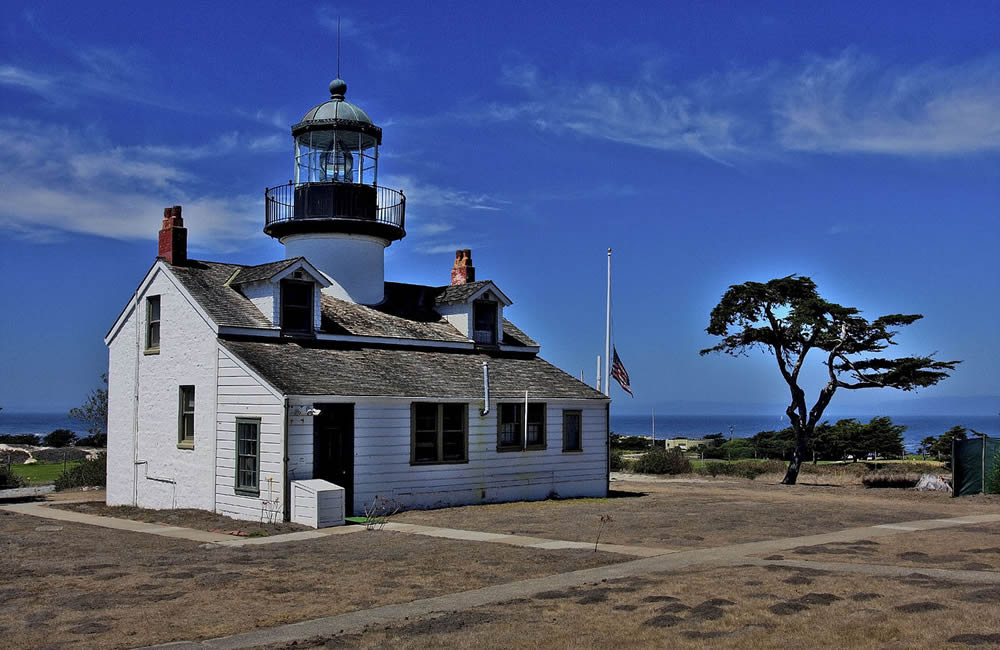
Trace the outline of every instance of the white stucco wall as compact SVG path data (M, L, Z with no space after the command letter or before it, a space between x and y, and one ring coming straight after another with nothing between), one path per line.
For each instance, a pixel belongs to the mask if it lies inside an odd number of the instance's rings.
M180 291L161 263L154 267L148 282L142 285L135 305L109 343L109 453L107 502L112 505L134 504L148 508L185 508L214 509L214 473L216 406L216 340L212 328ZM180 448L178 442L179 389L181 385L195 385L195 434L193 448ZM146 322L146 297L160 295L160 346L158 354L145 354Z
M266 318L274 325L278 324L280 316L278 309L280 304L277 285L268 281L261 281L240 285L240 290L254 305L262 314Z
M410 465L410 399L368 398L340 398L332 397L291 398L290 409L294 411L322 402L355 403L354 460L354 514L363 513L364 504L379 496L391 498L408 507L414 508L476 503L544 499L554 492L562 497L605 496L607 487L606 409L603 403L597 405L587 400L555 400L547 402L547 447L543 450L500 452L496 450L497 434L496 401L487 416L480 416L481 401L468 403L469 421L468 464ZM289 471L293 479L312 478L312 417L289 417ZM562 409L582 409L583 452L562 452Z
M332 285L322 290L326 295L361 304L372 305L380 303L384 298L384 249L390 243L386 240L362 235L326 233L316 234L291 235L281 240L286 249L286 259L301 255L331 279Z

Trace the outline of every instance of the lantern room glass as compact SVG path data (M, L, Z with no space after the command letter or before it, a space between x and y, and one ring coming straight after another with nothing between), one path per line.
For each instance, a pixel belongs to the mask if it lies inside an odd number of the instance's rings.
M339 129L315 130L300 134L295 140L295 184L337 182L377 185L378 144L377 140L370 135L358 131Z

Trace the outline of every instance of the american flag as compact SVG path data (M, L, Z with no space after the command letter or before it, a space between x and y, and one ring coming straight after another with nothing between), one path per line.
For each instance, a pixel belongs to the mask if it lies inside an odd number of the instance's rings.
M618 382L622 389L629 393L629 395L634 397L630 388L630 378L617 352L613 347L613 361L610 375Z

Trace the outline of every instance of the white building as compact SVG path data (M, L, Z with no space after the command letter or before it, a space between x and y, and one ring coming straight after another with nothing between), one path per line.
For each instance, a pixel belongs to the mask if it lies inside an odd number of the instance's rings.
M190 260L180 206L166 209L159 237L159 256L106 337L110 352L109 381L108 504L161 508L201 508L245 519L289 519L293 482L305 492L326 481L344 489L346 514L359 513L378 496L412 507L578 496L605 496L608 488L608 398L539 358L539 346L503 316L511 301L492 281L476 281L469 251L458 251L449 286L421 286L384 281L384 248L404 237L404 194L376 185L381 132L361 109L343 100L347 85L338 79L331 83L331 100L312 109L292 129L296 151L295 181L267 191L265 231L286 245L285 260L250 266Z

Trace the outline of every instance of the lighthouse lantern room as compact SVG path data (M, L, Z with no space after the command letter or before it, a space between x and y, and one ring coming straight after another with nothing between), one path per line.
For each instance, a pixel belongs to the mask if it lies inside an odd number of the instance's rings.
M287 258L305 256L333 282L325 291L335 297L363 304L378 304L384 297L384 248L405 236L405 197L401 191L377 186L378 156L383 132L361 108L345 100L347 84L339 78L329 84L331 99L314 107L291 129L295 148L294 180L287 184L266 189L264 233L276 238L285 246Z

